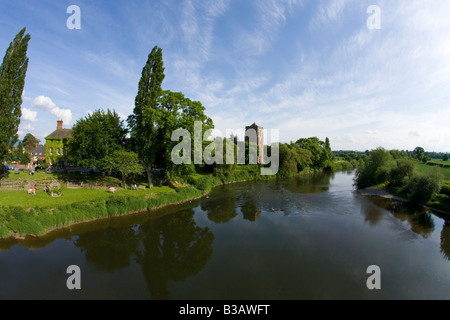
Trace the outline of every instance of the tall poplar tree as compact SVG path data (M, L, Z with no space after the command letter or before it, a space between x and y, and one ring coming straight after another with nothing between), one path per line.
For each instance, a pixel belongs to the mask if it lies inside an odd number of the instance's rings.
M25 78L29 60L26 55L28 46L28 42L30 39L30 35L25 33L24 27L16 36L9 46L7 50L0 68L0 162L2 162L10 149L18 139L17 131L20 124L22 97L23 90L25 82Z
M162 56L162 50L155 46L149 55L147 62L143 69L141 78L139 82L138 91L135 101L135 107L132 115L129 115L128 122L131 132L130 136L135 149L138 154L141 161L147 172L149 187L153 187L151 167L155 162L159 150L157 138L158 130L157 124L161 115L158 109L158 99L163 93L161 86L165 77Z

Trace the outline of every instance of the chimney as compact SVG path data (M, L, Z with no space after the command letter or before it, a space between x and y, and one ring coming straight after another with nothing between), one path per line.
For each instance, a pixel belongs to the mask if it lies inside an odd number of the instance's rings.
M63 120L59 119L57 121L57 130L59 130L63 129Z

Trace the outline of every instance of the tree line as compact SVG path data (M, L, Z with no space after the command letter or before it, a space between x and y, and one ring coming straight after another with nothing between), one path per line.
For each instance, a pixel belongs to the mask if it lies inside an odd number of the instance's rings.
M202 122L202 132L215 128L212 119L205 114L205 108L201 102L191 100L182 93L161 89L165 76L162 49L155 46L148 56L139 81L133 112L125 121L121 119L115 110L99 109L76 122L72 130L72 138L68 141L67 152L68 162L82 167L96 168L104 173L115 171L120 172L125 187L127 176L145 173L148 184L152 188L156 168L161 169L158 173L168 180L202 171L211 174L220 179L233 176L237 169L237 164L211 165L190 164L174 165L171 160L171 151L177 143L171 140L172 133L179 128L185 129L194 137L194 121ZM2 139L0 146L0 160L11 159L25 159L24 154L31 152L39 141L29 133L17 148L12 148L18 139L17 132L21 117L20 106L28 60L26 53L29 37L23 29L14 39L7 51L0 72L0 103L2 116L0 120ZM280 144L280 165L279 176L288 176L297 174L307 168L319 170L325 168L332 169L333 158L329 138L322 141L315 137L300 139L289 144ZM246 164L249 164L249 153L259 147L246 140L245 145ZM232 139L237 149L237 137L224 138L224 149L228 146L227 139Z
M419 148L415 153L415 157L411 157L407 152L395 150L388 151L383 148L378 148L371 151L369 156L367 156L364 162L358 169L356 173L355 184L358 189L362 189L374 186L384 186L389 188L389 190L396 194L402 195L413 203L418 204L425 204L431 200L441 191L443 178L438 167L435 167L425 172L419 172L416 166L416 162L421 159L422 152Z

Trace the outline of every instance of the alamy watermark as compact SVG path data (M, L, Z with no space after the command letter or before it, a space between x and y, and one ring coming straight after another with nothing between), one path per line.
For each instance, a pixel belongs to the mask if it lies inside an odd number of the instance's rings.
M381 29L381 8L376 5L372 5L367 8L367 14L371 14L370 15L367 20L367 28L370 30L377 30Z
M367 274L371 274L370 275L366 282L367 288L370 290L381 290L381 268L376 265L372 265L367 268Z
M79 266L76 265L72 265L67 268L66 273L70 275L66 281L66 285L69 290L81 290L81 270Z
M171 156L172 162L177 165L186 164L202 164L203 162L209 165L216 164L222 165L225 164L246 164L246 150L244 141L234 141L230 139L226 139L225 152L225 161L224 158L224 149L223 138L218 137L213 141L203 150L203 142L208 140L213 130L208 130L203 133L202 126L202 122L196 121L194 124L194 137L192 137L190 131L183 129L178 129L174 131L171 137L171 141L180 142L172 149ZM257 148L248 148L249 164L258 164L258 162L264 165L261 169L261 175L277 175L279 168L279 129L272 129L270 132L270 138L271 142L269 155L268 146L263 146L258 157L258 152ZM248 129L245 133L245 137L249 144L262 146L261 142L258 144L258 138L256 130L252 129ZM193 160L192 157L192 141L194 145ZM217 135L221 135L220 130Z
M69 30L77 29L77 30L81 29L81 10L79 6L75 5L71 5L67 8L66 12L67 14L71 14L68 18L66 22L66 25Z

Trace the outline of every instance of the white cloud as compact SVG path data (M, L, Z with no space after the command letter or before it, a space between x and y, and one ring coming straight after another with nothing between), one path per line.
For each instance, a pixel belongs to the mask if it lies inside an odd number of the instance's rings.
M37 113L36 111L32 111L31 109L26 108L22 108L22 119L26 121L34 122L36 121Z
M35 98L32 104L32 107L38 108L51 114L63 120L66 124L70 124L72 121L72 113L70 109L63 109L58 107L49 97L44 96L40 96Z
M29 131L34 131L35 130L29 123L27 126L23 128L24 130Z

